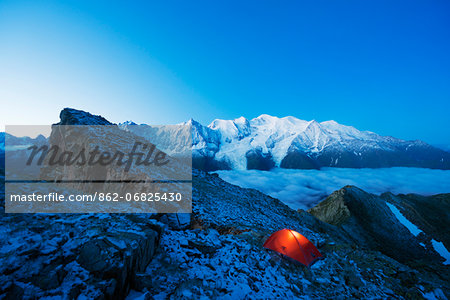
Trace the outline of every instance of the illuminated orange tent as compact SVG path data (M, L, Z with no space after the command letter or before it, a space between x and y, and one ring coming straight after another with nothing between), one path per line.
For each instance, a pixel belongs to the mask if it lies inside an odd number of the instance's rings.
M322 256L315 246L305 237L299 233L295 231L288 229L283 229L272 234L265 242L263 246L268 249L274 250L299 262L309 267Z

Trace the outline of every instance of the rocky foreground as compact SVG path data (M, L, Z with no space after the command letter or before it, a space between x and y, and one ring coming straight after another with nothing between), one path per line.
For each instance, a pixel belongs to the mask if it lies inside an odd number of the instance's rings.
M244 189L221 180L217 175L193 170L193 213L187 214L4 214L4 193L0 194L1 203L0 224L0 299L33 299L38 298L61 299L141 299L260 298L395 299L448 299L450 295L450 270L444 249L450 249L450 194L425 197L414 195L370 194L350 185L337 191L309 211L294 211L278 200L252 189ZM310 268L292 262L261 246L270 234L284 228L290 228L304 235L316 245L324 257ZM100 124L105 119L76 111L65 111L61 116L61 124Z
M450 294L449 267L431 244L431 238L442 241L448 249L449 209L450 194L427 198L429 209L433 206L446 218L431 220L427 211L421 210L417 204L423 198L415 195L371 195L355 187L346 187L334 193L310 212L292 210L277 200L252 189L243 189L225 182L216 176L199 171L194 172L193 213L184 215L114 214L1 214L0 222L1 272L1 299L48 297L118 299L138 297L161 299L172 298L255 298L380 298L447 299ZM295 264L262 247L263 242L274 230L290 228L303 234L315 244L325 257L310 268ZM399 222L386 203L396 205L408 216L424 214L416 224L423 232L416 236Z

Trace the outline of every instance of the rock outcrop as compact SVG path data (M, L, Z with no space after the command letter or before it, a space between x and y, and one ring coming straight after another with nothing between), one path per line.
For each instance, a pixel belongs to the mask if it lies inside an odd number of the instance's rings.
M70 108L64 108L60 114L60 121L55 125L113 125L115 124L110 122L103 117L99 115L93 115L88 112L83 111Z
M144 270L153 257L158 246L161 232L161 228L158 223L144 215L103 215L99 214L57 215L2 214L0 218L1 238L0 246L2 250L0 272L0 293L7 299L33 299L48 296L74 299L80 296L87 298L123 299L134 286L135 274Z
M308 211L312 215L321 220L337 227L343 231L357 243L361 246L379 251L403 263L418 262L439 266L443 258L431 247L424 247L424 243L434 238L448 243L448 229L450 218L447 210L450 199L450 194L428 197L413 195L401 195L397 196L387 193L381 196L374 195L352 186L347 186L333 193L326 199ZM389 208L389 204L395 204L395 207L409 207L401 210L409 212L410 219L420 226L418 232L424 227L424 232L415 234L408 229L408 225L403 224L397 215ZM422 208L421 205L429 209Z

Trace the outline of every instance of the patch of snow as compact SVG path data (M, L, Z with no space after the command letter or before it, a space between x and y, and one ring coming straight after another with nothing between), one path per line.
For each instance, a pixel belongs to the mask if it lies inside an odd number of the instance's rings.
M446 265L450 264L450 253L446 248L442 242L439 242L433 239L431 240L433 247L437 253L438 252L446 261L443 263Z
M440 300L447 299L445 295L442 290L438 288L433 291L427 293L423 293L423 297L428 300Z
M396 217L400 223L406 227L414 236L418 236L422 231L414 224L407 219L400 211L396 206L388 202L386 202L387 206L389 207L392 212Z

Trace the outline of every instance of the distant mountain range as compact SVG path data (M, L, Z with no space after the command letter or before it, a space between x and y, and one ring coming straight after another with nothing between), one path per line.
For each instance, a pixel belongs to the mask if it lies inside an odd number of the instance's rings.
M26 145L45 143L46 139L43 135L39 135L35 138L25 137L17 137L10 134L4 132L0 132L0 149L4 149L5 148L5 144L6 138L8 141L8 146L28 146Z
M410 167L420 167L438 169L450 169L450 153L419 140L407 141L388 136L381 136L375 133L367 131L360 131L353 127L340 124L334 121L318 122L314 121L306 121L293 117L280 118L267 115L262 115L256 118L249 120L243 117L233 120L214 120L210 125L205 126L191 119L186 124L192 125L193 137L193 166L199 169L210 171L225 169L251 169L268 170L274 167L294 169L318 169L322 167L359 168L376 168L401 166ZM120 124L124 129L135 123L127 122Z
M46 143L47 139L42 135L37 136L36 138L24 137L16 137L10 134L4 132L0 132L0 176L2 176L4 172L5 166L5 150L13 151L17 150L26 149L30 145L34 144L35 145L40 145ZM7 147L4 146L7 139Z
M249 120L243 117L232 120L226 120L216 119L207 127L192 119L184 123L192 126L193 164L195 168L207 171L234 169L250 169L269 170L274 167L293 169L319 169L323 167L358 168L377 168L402 166L407 167L420 167L436 169L450 169L450 153L419 140L407 141L388 136L382 136L369 131L360 131L353 127L340 124L334 121L319 122L302 120L291 116L282 118L275 117L268 115L262 115L256 118ZM61 113L61 125L75 123L80 124L113 125L103 117L78 110L66 108ZM135 126L131 120L117 125L126 130L132 130L135 134L145 137L149 135L154 139L154 131ZM173 134L174 141L163 141L167 152L175 152L177 147L176 134ZM30 142L26 137L11 144L26 144ZM170 149L172 144L175 149Z

